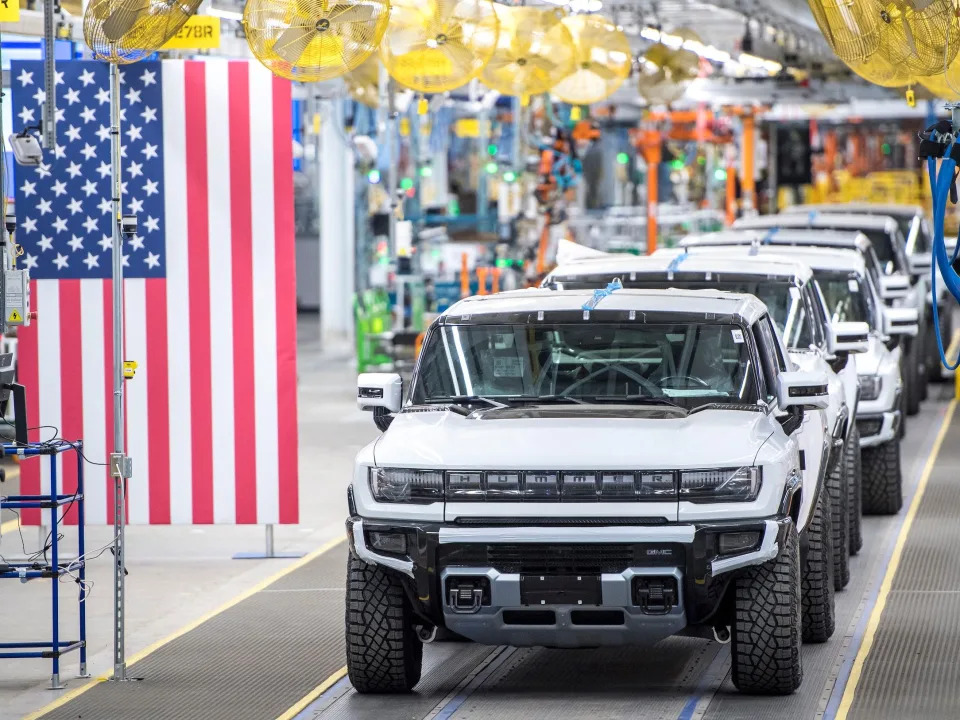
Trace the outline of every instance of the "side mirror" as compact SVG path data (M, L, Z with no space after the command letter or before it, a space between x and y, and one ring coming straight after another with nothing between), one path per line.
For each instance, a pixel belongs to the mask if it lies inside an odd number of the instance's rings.
M916 308L898 307L900 308L884 307L883 311L884 333L890 336L916 336L918 333L918 328L919 316Z
M363 373L358 376L357 404L359 409L367 411L381 408L390 413L396 413L401 409L402 397L402 380L399 374L393 373Z
M864 353L868 351L869 327L867 323L861 322L835 322L830 327L828 349L831 354L847 353L845 354Z
M802 409L825 409L829 405L828 382L825 372L786 371L779 374L777 384L777 398L780 409L785 410L792 407L798 407Z
M906 297L910 289L909 279L900 273L896 273L892 275L882 276L880 279L880 293L883 300L888 301L894 300Z
M912 254L908 256L909 269L912 275L918 276L929 275L932 267L932 258L930 254L921 252Z

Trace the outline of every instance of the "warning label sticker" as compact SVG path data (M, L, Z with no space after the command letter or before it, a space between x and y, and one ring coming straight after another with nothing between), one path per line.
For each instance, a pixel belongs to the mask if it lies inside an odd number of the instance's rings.
M21 314L17 309L12 309L7 319L7 323L18 323L23 322L23 318Z

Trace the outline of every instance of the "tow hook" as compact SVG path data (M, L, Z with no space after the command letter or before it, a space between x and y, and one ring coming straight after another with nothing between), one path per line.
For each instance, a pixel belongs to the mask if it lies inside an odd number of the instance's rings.
M676 578L669 576L664 577L638 577L634 579L634 602L641 607L642 612L649 615L664 615L670 613L678 602L678 594Z
M484 597L484 578L453 578L448 583L448 595L450 608L454 613L463 614L473 614L478 612L483 603Z
M731 638L730 627L726 625L721 625L719 626L714 626L713 631L714 637L717 642L721 644L725 644L729 643Z
M423 644L428 644L434 641L437 635L438 630L437 626L419 625L416 630L418 637Z

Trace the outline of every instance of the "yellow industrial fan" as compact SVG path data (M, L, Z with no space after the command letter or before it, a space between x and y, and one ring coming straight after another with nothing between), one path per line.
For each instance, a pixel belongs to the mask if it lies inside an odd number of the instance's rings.
M647 50L639 60L638 90L650 105L669 104L681 98L692 81L699 76L700 60L696 53L682 48L672 48L658 42ZM689 29L681 29L670 33L673 36L699 43L701 39Z
M560 99L571 104L586 105L600 101L611 95L629 75L632 64L631 50L626 35L610 21L600 14L566 16L563 21L573 36L575 51L575 70L551 89Z
M112 63L125 64L135 62L154 52L175 35L201 4L201 0L91 0L84 14L83 21L84 39L96 57Z
M480 79L489 87L505 95L512 95L524 98L547 91L575 70L575 47L572 35L562 20L565 14L557 8L513 7L497 4L496 9L501 24L496 52L483 69Z
M478 75L492 57L497 47L499 24L493 0L394 0L391 4L389 25L380 47L380 57L389 74L401 85L420 92L429 93L445 92L461 86Z
M882 54L878 52L863 60L857 61L844 61L848 66L859 76L876 85L893 88L906 86L914 82L914 78L908 71L901 67L894 67Z
M874 0L876 7L875 11L879 19L879 51L894 67L903 69L915 75L922 76L942 73L947 65L955 58L960 47L960 32L952 0Z
M293 80L308 82L332 79L356 68L374 53L386 29L389 16L389 0L248 0L244 10L243 21L249 47L258 60L275 74Z
M808 0L811 11L827 43L840 59L849 62L864 60L879 48L879 14L875 12L876 0Z
M375 53L353 70L347 73L344 77L350 96L356 101L374 109L379 106L379 78L380 64L377 56Z

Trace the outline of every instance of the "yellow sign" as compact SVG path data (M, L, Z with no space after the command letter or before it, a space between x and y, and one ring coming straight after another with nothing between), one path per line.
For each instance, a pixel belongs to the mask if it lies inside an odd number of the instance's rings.
M125 379L131 379L134 377L136 369L138 368L138 363L135 361L123 361L123 375Z
M7 322L10 323L23 323L23 318L19 311L14 308L10 313Z
M462 118L455 121L454 128L454 133L459 137L470 137L474 138L479 137L480 131L478 118Z
M20 9L19 0L0 0L0 22L18 22L20 18Z
M164 50L177 49L214 49L220 47L220 17L196 15L189 18L179 32L164 45L160 48Z

